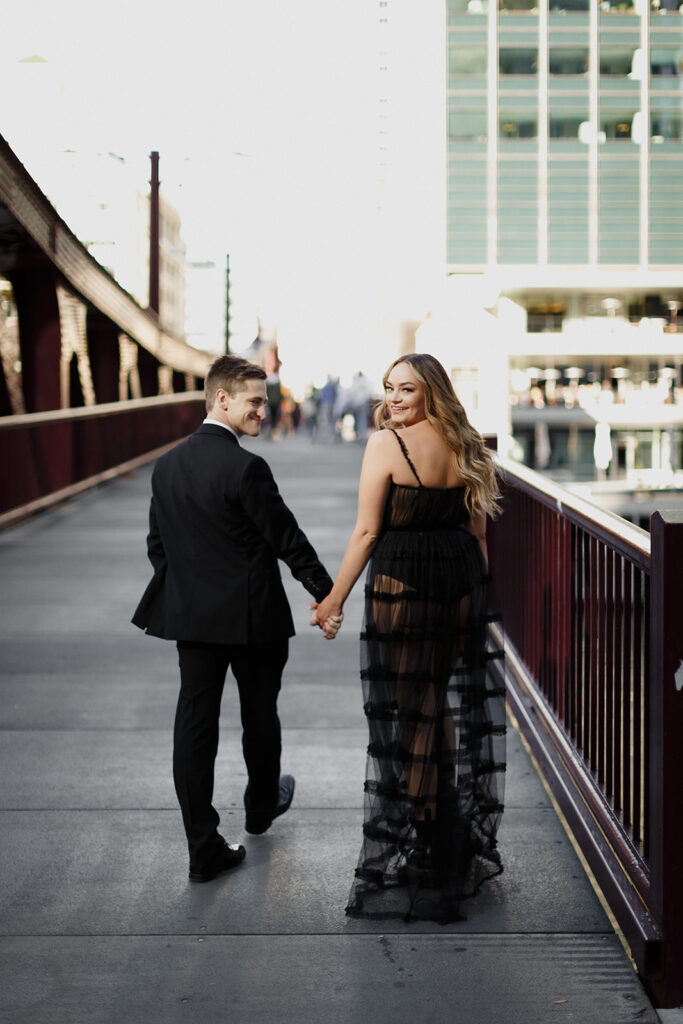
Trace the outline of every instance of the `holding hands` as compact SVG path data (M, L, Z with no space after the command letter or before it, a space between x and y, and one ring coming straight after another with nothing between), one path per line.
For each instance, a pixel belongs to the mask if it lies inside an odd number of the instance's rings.
M336 635L340 628L343 620L343 612L340 604L329 595L321 603L314 602L310 605L310 609L313 613L310 623L311 626L318 626L323 632L326 639L333 639Z

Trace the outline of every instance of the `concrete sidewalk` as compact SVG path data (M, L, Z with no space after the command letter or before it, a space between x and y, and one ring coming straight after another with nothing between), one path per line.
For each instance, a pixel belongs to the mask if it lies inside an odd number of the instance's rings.
M360 845L366 736L357 666L362 585L349 598L343 632L331 643L308 626L308 594L283 571L297 624L280 704L284 733L283 769L298 778L294 807L261 838L244 834L241 798L244 781L235 683L226 686L215 792L224 835L248 847L244 866L206 886L188 884L186 848L171 778L171 732L177 689L175 645L146 637L128 622L149 575L144 546L151 469L144 469L0 534L1 824L0 939L3 967L0 1020L13 1024L213 1024L226 1020L275 1024L444 1022L538 1024L561 1021L600 1024L659 1021L586 877L516 733L509 731L506 807L500 838L505 870L467 909L468 921L443 927L435 924L369 923L346 919L343 911ZM361 446L350 444L313 445L299 438L276 443L251 442L270 461L285 496L333 576L353 525Z

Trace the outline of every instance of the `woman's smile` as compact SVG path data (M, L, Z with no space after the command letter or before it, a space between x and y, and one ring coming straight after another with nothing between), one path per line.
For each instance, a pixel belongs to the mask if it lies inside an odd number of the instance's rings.
M397 364L385 380L385 389L386 401L392 416L400 419L404 426L409 426L421 421L425 418L424 386L417 379L411 367L407 364Z

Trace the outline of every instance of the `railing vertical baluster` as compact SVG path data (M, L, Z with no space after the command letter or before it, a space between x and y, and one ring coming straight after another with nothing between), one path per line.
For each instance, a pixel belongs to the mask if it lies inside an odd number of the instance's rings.
M594 639L596 654L595 701L596 714L595 731L595 767L596 777L601 786L604 786L605 774L605 699L606 679L605 646L604 640L605 632L605 548L603 543L596 541L596 563L595 586L596 598L596 625Z
M543 528L544 510L540 505L534 503L534 536L530 550L535 550L535 582L533 596L533 644L532 657L536 678L540 677L542 669L543 635L543 612L544 562L545 553L544 546Z
M578 663L577 612L577 597L579 570L579 565L577 529L573 524L566 524L569 537L568 543L570 551L569 574L569 579L568 583L571 606L568 610L568 640L569 644L568 659L568 688L567 701L569 709L569 733L576 744L577 730L576 697L578 673L577 667Z
M633 827L634 843L641 845L643 837L641 805L643 794L642 788L643 740L642 734L643 720L642 708L643 698L643 636L642 631L643 609L643 573L639 570L635 572L634 585L633 669Z
M571 578L571 545L569 524L558 514L557 519L559 572L558 577L558 593L555 601L557 618L558 650L557 663L558 695L557 704L559 717L565 728L570 728L570 709L569 702L570 680Z
M544 667L543 691L552 707L555 708L556 691L555 693L556 663L554 652L553 608L555 567L554 561L553 526L553 512L544 506L541 510L543 521L544 568L541 601L542 624L540 662Z
M538 622L539 626L537 661L539 668L538 678L542 692L549 700L549 661L550 653L549 642L551 637L549 619L549 561L550 545L548 511L545 507L539 506L539 522L541 541L541 574L538 598L539 608Z
M632 796L632 738L631 731L633 694L631 682L633 670L632 636L633 630L633 611L632 594L633 566L629 563L624 566L624 630L623 645L624 683L622 699L622 740L624 753L623 758L623 795L624 825L630 831L633 825Z
M605 673L604 681L605 691L605 776L604 781L606 794L613 802L614 794L616 732L614 714L614 561L614 552L610 549L605 550L605 582L604 651Z
M521 639L521 654L526 659L528 652L528 637L529 587L529 574L526 572L518 577L516 589L521 599L515 603L514 613L517 623L518 635ZM529 498L525 495L520 495L519 508L522 527L521 532L524 551L529 552L530 525L529 521L530 509Z
M540 689L544 693L544 674L543 643L544 626L543 617L543 598L545 583L545 563L544 508L535 503L534 510L534 534L535 565L534 610L533 618L534 626L534 641L532 654L535 678L538 680Z
M578 670L579 631L578 622L579 613L578 608L578 582L580 574L580 564L578 534L578 528L573 524L569 524L571 559L570 581L569 638L569 691L567 696L569 709L568 728L570 737L576 746L578 739L578 716L577 712Z
M525 576L524 585L524 606L525 613L520 634L522 638L522 647L521 654L527 666L531 666L530 656L531 614L532 609L531 596L531 579L533 560ZM532 506L528 496L524 495L522 504L523 508L522 532L524 539L524 549L528 552L532 552L531 542L532 528L531 520L532 512Z
M583 622L583 534L579 527L574 526L575 561L573 643L574 672L573 689L574 723L573 738L577 748L582 750L582 718L581 689L583 677L582 670Z
M599 625L598 608L599 604L598 561L597 556L598 542L592 536L589 540L589 565L590 569L588 598L590 610L588 625L589 663L588 737L588 758L593 774L597 774L597 724L598 712L597 703L598 681L598 633Z
M624 584L624 558L617 554L615 558L614 589L614 634L613 657L614 701L614 773L614 807L623 822L624 794L624 767L626 755L623 726L624 682L623 657L623 642L624 630L623 626L624 604L623 592Z
M649 702L652 683L650 656L651 652L650 641L650 625L649 618L646 612L643 616L643 660L645 684L643 694L643 750L642 761L643 783L642 825L643 845L643 856L647 861L650 855L649 832L650 774L650 768L648 754L650 738L650 723ZM651 607L651 582L649 574L644 574L644 606L648 611Z
M587 640L589 615L588 589L590 585L589 566L589 536L582 530L581 537L580 619L580 650L578 690L580 696L579 715L579 748L585 757L588 757L589 717L589 684L590 668L589 649Z

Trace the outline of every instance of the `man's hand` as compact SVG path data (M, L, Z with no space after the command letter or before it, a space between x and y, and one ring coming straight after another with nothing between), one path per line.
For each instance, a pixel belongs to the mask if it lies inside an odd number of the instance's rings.
M337 614L331 613L325 616L319 612L320 605L314 601L310 606L310 610L314 612L310 622L310 626L318 626L323 632L326 639L333 639L336 635L340 628L343 620L343 614L340 609Z

